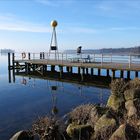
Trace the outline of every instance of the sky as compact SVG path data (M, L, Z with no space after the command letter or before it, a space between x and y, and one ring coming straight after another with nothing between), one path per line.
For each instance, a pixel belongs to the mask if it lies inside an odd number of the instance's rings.
M51 40L52 28L49 23L53 20L57 20L58 24L56 28L57 36L58 47L59 51L71 49L75 49L79 46L82 46L83 49L91 49L112 48L129 47L140 46L140 0L0 0L0 49L7 48L13 49L17 52L27 51L34 52L44 51L45 52L49 51L50 44Z

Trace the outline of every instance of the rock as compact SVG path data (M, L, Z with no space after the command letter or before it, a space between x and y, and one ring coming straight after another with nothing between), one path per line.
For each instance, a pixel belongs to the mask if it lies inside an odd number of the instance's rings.
M114 111L118 111L118 110L123 108L124 104L124 98L122 97L117 96L112 94L112 96L111 94L107 102L107 107L109 107L113 109Z
M134 101L133 100L129 100L125 102L125 107L127 111L131 108L130 107L134 106Z
M112 135L109 140L137 140L138 137L139 139L139 134L138 133L133 127L128 124L124 124L120 125L120 126Z
M130 108L128 111L127 115L129 118L135 116L137 116L137 111L135 107L133 106L131 107Z
M90 136L92 131L92 129L91 125L79 125L72 123L73 124L69 124L66 130L67 134L70 136L68 137L75 138L79 138L79 137L83 138L87 138L87 140Z
M101 116L107 112L108 108L97 106L96 106L92 108L90 113L90 117L88 118L90 118L88 123L92 125L93 127L94 125L98 120Z
M33 140L33 137L29 136L28 132L26 131L20 131L15 134L14 135L10 140Z
M124 97L126 101L135 99L136 98L140 98L140 88L136 89L130 89L125 91L124 93Z
M109 140L116 140L118 138L120 140L127 140L125 134L125 125L120 125L120 127L114 132Z
M137 115L137 110L134 104L134 100L129 100L125 102L125 107L127 110L127 114L128 118L132 117L136 117Z
M125 103L125 107L127 111L127 112L129 115L127 116L131 117L131 115L136 114L135 117L137 115L140 119L140 98L134 98L136 99L126 101ZM131 109L130 110L130 108L131 108Z
M100 139L101 140L105 138L103 137L109 137L111 133L115 131L113 130L115 130L117 126L116 121L113 117L109 116L107 115L109 114L104 114L95 124L94 131L95 131L92 137L93 140Z

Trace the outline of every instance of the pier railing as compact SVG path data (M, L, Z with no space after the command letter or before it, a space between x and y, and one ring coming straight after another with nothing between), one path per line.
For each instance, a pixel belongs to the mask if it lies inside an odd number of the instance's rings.
M14 56L14 60L39 60L41 59L48 60L63 61L61 62L66 61L80 63L100 63L102 66L105 63L123 63L128 64L129 68L130 68L132 64L140 64L140 54L83 54L83 53L79 55L75 54L62 53L60 52L56 54L54 53L50 53L46 52L34 53L25 52L21 53L15 53Z

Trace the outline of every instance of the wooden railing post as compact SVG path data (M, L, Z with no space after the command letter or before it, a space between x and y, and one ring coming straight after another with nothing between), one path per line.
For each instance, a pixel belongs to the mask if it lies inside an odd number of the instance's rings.
M95 61L95 52L94 54L94 63Z
M33 53L33 59L35 59L35 53Z
M103 64L103 54L101 54L101 67Z
M66 61L67 59L67 52L66 54Z
M131 53L129 56L129 70L131 67Z
M110 58L111 60L111 64L112 62L112 52Z
M62 65L63 63L63 52L62 54Z

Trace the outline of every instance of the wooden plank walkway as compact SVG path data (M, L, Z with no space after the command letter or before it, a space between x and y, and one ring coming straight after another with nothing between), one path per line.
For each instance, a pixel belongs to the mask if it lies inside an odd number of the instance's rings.
M24 63L32 64L45 65L61 66L65 67L63 66L70 67L74 67L89 68L107 69L116 70L121 70L125 71L123 70L130 71L140 71L140 64L134 63L131 64L131 65L128 63L124 63L108 62L89 62L91 63L85 62L74 62L63 60L51 60L43 59L39 59L37 60L15 60L15 63L21 63L19 64Z
M56 57L52 58L48 53L41 53L33 54L35 53L30 53L25 57L21 57L20 53L17 57L13 52L12 57L12 66L11 63L11 58L9 53L8 56L8 64L9 70L13 69L17 69L17 71L25 70L26 74L27 73L31 71L36 71L41 74L46 73L44 72L48 71L47 67L50 66L50 71L55 71L55 66L59 66L59 69L57 69L60 73L60 77L62 77L64 70L63 68L66 67L66 71L69 73L74 73L73 68L77 68L76 72L80 75L81 75L81 79L83 80L84 75L94 75L94 69L97 69L97 75L101 77L101 71L102 69L106 70L106 76L109 77L115 78L116 76L116 71L120 71L120 78L124 78L125 76L124 75L126 71L127 73L127 78L130 79L131 75L131 71L135 71L135 77L139 77L140 67L140 54L138 55L126 55L98 54L91 54L89 58L84 56L78 56L74 57L73 55L68 56L68 54L64 54L62 53Z

